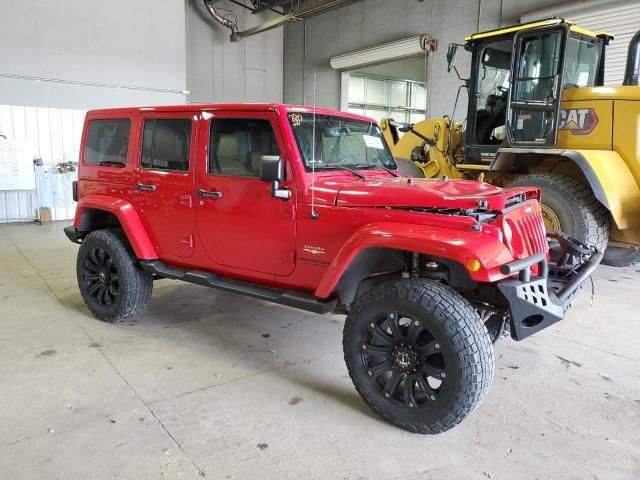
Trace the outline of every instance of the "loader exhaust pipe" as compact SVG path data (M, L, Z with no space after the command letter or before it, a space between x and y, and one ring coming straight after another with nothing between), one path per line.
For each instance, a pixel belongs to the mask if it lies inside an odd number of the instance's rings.
M623 85L639 86L640 82L640 29L631 39L628 49L627 60Z

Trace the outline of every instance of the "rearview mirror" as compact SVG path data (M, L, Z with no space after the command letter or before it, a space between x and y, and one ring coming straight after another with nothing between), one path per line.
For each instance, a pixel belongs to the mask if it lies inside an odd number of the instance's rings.
M291 198L292 192L287 188L280 188L279 183L285 180L284 163L281 156L273 155L261 155L259 163L259 167L260 179L264 181L270 181L272 184L272 196L283 200L287 200Z
M264 181L275 181L280 182L284 180L284 165L281 157L276 155L262 155L259 162L259 169L260 179Z
M447 59L448 67L447 72L450 73L452 69L453 69L455 68L455 64L457 53L458 44L449 44L447 53L446 57Z

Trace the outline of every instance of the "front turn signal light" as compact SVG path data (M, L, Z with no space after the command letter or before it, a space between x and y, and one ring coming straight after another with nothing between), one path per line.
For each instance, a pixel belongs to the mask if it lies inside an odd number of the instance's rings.
M468 260L466 265L468 270L472 272L476 272L480 270L481 266L481 262L477 259L475 258L471 258L473 259Z

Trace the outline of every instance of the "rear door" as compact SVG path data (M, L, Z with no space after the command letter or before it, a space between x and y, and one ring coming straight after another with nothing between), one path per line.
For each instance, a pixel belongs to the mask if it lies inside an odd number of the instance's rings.
M286 201L273 197L271 183L259 179L259 163L261 156L282 156L287 166L287 152L273 112L214 112L207 124L201 126L201 132L208 135L208 151L205 168L198 168L196 183L196 211L198 239L204 247L210 259L221 265L258 272L282 276L292 272L295 265L296 226L295 221L295 190L292 186L292 173L289 167L285 168L287 177L280 187L292 189L292 197Z
M189 113L175 113L169 114L156 114L150 113L143 115L141 128L142 132L139 160L133 197L135 206L159 253L161 258L172 257L184 258L192 255L194 248L193 180L197 125L197 117Z
M563 79L565 53L569 30L568 24L559 24L554 26L523 30L517 33L514 38L514 51L512 57L511 75L512 83L509 94L506 128L509 146L550 147L556 144Z

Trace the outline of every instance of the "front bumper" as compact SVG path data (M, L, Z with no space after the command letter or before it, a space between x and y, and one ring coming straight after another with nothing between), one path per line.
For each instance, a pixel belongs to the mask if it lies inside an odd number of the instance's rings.
M562 234L550 234L556 245L552 248L551 261L547 261L546 255L541 253L503 265L501 269L503 274L519 274L519 279L510 279L499 282L497 286L508 304L510 316L511 335L514 340L521 340L563 319L578 290L600 263L603 257L603 252L587 247L576 240ZM538 276L531 278L530 267L538 264Z

